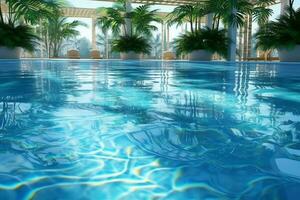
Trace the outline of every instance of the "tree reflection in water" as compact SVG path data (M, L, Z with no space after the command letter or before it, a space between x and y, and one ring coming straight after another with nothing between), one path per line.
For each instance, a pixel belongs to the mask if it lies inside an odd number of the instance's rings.
M221 68L209 66L203 70L194 69L183 63L182 65L175 69L176 73L171 76L164 76L160 93L156 101L161 97L163 104L159 104L151 110L152 116L159 120L152 120L152 124L141 126L141 130L128 134L131 140L145 150L159 156L171 159L191 162L195 165L195 162L214 162L223 166L228 164L228 160L232 161L229 165L255 165L267 171L272 168L272 164L267 158L274 156L275 148L277 153L286 151L282 149L277 151L280 145L287 145L295 142L299 143L299 129L292 128L285 119L295 118L288 115L287 110L281 111L276 108L276 101L267 101L257 96L257 90L269 88L274 89L280 85L282 81L278 75L276 65L259 65L239 64L235 67ZM278 102L280 108L288 107L299 112L299 104L285 104L286 100L282 100ZM166 74L166 66L162 66L160 74ZM279 129L285 123L287 131ZM291 123L295 126L300 121L299 119ZM295 111L292 115L299 115ZM293 137L290 136L293 129ZM170 71L175 70L170 67Z

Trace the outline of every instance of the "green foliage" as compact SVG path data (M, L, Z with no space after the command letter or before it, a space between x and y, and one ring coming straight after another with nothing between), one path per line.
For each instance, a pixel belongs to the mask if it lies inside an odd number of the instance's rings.
M21 19L25 22L27 23L34 24L38 23L40 19L47 18L51 18L51 17L56 15L60 12L59 9L62 4L62 1L56 0L4 0L8 8L8 14L5 18L1 10L0 11L0 23L5 23L13 25L17 25Z
M226 56L229 41L226 35L226 31L224 30L219 30L215 29L205 28L206 29L202 29L195 32L189 32L180 36L179 38L175 40L175 49L177 50L177 54L186 54L191 52L195 50L205 50L209 51L213 53L217 53L223 56Z
M38 32L43 36L42 40L43 39L46 49L49 49L48 55L51 57L58 57L63 41L68 39L79 35L80 34L78 30L76 28L79 26L85 26L87 25L77 20L70 22L69 23L66 17L61 17L58 15L42 22L41 27L39 27Z
M253 19L259 23L257 24L263 24L273 13L272 9L268 8L269 6L274 4L276 0L258 0L254 1L244 0L235 0L237 1L229 0L209 0L204 4L206 4L205 8L208 12L213 14L213 28L219 29L221 20L226 27L230 24L233 24L239 27L243 26L245 22L245 16L249 15L253 15ZM236 9L236 14L232 14L232 9Z
M287 49L293 48L296 45L300 45L300 9L296 10L296 11L290 8L287 8L287 11L282 15L275 21L269 22L260 28L259 30L255 35L257 39L257 43L256 47L264 51L268 50L284 48Z
M254 21L256 21L260 27L266 23L273 13L273 10L270 8L269 7L277 2L274 0L257 0L254 4L253 6L252 13Z
M169 26L176 24L178 27L186 22L188 22L190 26L192 32L196 31L200 29L200 26L201 18L205 16L210 11L205 3L200 3L199 1L199 3L187 5L181 5L177 7L167 16L168 18L167 22Z
M112 33L116 36L121 35L121 30L125 31L124 35L128 35L130 31L134 35L138 35L151 36L151 32L157 30L157 27L151 24L153 22L161 22L161 19L157 15L157 10L150 10L150 5L142 5L136 8L131 12L126 12L125 3L122 1L114 4L113 8L98 8L98 12L104 15L104 16L98 19L98 25L102 28L103 32L107 32L108 30L112 30ZM131 18L131 30L127 30L125 25L126 23L126 18Z
M119 39L114 40L112 50L116 52L126 52L133 51L137 53L150 53L151 46L148 42L144 37L151 37L153 31L157 30L157 27L150 23L155 22L161 23L161 19L156 14L157 10L150 10L150 5L142 5L136 8L131 12L126 12L125 4L123 0L116 2L112 8L99 8L97 11L105 15L98 19L98 24L102 29L103 33L107 33L109 29L112 31L113 35L119 37ZM127 30L126 23L126 18L131 20L131 30ZM121 36L121 30L125 30L123 36Z
M214 22L213 27L218 29L219 27L220 20L223 20L222 21L225 25L234 24L237 26L241 26L244 24L244 20L246 15L251 13L253 6L253 4L248 0L235 0L237 1L229 0L209 0L207 4L209 4L207 6L209 11L215 15L213 16ZM236 15L232 14L232 9L236 9Z
M121 28L125 29L125 19L122 13L124 12L124 10L123 8L115 7L111 7L113 8L109 8L101 9L103 8L98 9L98 12L105 12L105 16L102 17L98 19L97 24L103 28L101 29L105 32L106 32L110 29L111 29L114 35L119 35L121 32Z
M134 35L130 36L122 36L118 39L113 41L112 46L112 50L116 52L128 52L132 51L136 53L142 53L149 54L151 49L151 45L148 42L148 40L140 36Z
M34 49L35 44L37 43L38 37L34 34L33 30L30 26L26 25L19 25L15 27L15 26L8 24L0 23L0 46L4 46L12 49L17 47L21 47L29 51L33 51Z
M25 23L33 25L39 23L41 19L51 18L60 13L59 9L63 2L59 0L3 0L5 1L0 1L0 3L5 2L7 6L7 13L4 14L0 8L0 46L4 46L10 48L21 47L27 50L32 51L34 50L34 46L38 38L34 33L33 29L28 25L24 25Z
M155 22L160 23L161 21L161 19L156 14L158 10L150 10L150 5L144 5L137 7L132 13L132 18L133 30L134 34L139 35L151 36L152 31L156 31L157 29L158 28L150 23Z

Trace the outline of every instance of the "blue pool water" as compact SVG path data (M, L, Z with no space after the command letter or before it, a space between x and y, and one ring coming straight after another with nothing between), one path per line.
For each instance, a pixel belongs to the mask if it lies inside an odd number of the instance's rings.
M285 199L290 200L299 199L300 191L300 64L246 64L165 62L103 61L99 62L79 61L0 61L0 200L18 200L27 199L38 200L145 200L242 199Z

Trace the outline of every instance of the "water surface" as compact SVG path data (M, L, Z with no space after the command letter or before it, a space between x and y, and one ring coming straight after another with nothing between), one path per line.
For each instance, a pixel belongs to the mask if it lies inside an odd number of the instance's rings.
M81 61L27 61L0 61L0 199L11 200L33 199L92 200L96 199L121 200L161 199L165 200L222 199L281 199L294 200L300 196L300 64L246 64L134 61L103 61L99 62Z

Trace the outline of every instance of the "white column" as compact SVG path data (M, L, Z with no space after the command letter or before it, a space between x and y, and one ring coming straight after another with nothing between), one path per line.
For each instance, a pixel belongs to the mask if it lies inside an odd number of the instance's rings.
M92 48L93 50L97 49L96 40L96 18L92 18Z
M40 57L43 58L44 58L43 49L43 43L44 42L40 41ZM40 34L40 38L43 38L41 36Z
M166 47L167 45L167 49L169 52L170 46L170 29L168 25L166 25L167 32L166 35L167 33L166 40L167 40L166 43L167 41Z
M229 26L229 37L230 41L229 50L229 61L233 61L232 62L236 61L236 55L237 39L237 24L235 23L231 23ZM237 12L236 7L237 0L232 0L233 2L232 10L231 11L233 16L235 16Z
M162 60L163 58L164 52L164 48L165 44L164 46L165 40L165 33L164 26L164 22L162 22L162 25L161 30L162 28L161 32L162 30L161 35L161 39L162 43L161 46L162 44L161 50L162 48Z
M281 14L284 14L286 8L289 4L289 0L281 0Z
M213 22L213 14L211 13L207 15L206 18L206 27L211 28L212 28Z
M131 35L132 33L132 22L130 18L125 18L126 30L127 35ZM125 6L126 8L126 13L128 13L132 12L132 0L126 0Z
M106 53L105 51L106 57L106 59L109 59L109 44L108 33L106 33L105 36L105 42L106 48L105 46Z
M43 52L43 40L41 40L40 41L40 57L43 58L44 57ZM40 34L40 38L42 39L42 28L43 30L42 25L41 19L39 23Z

